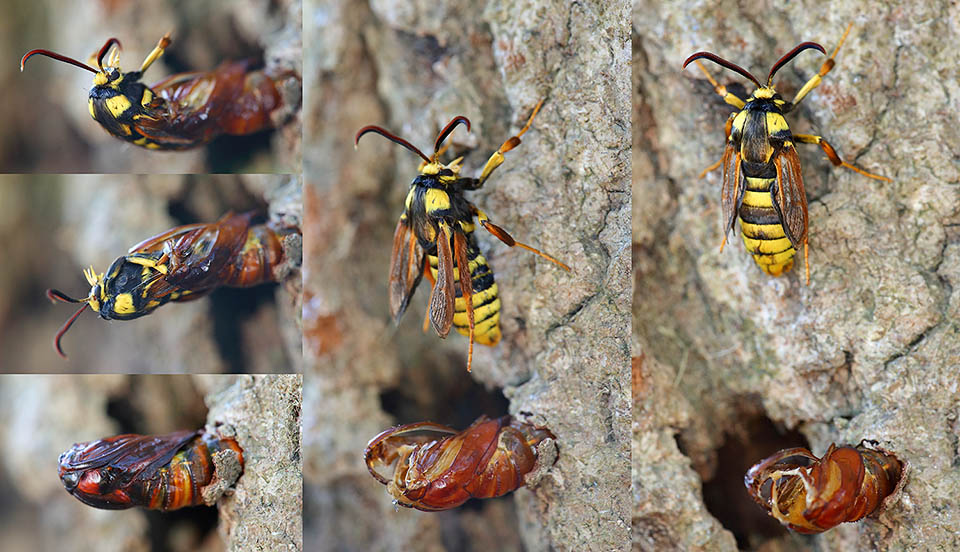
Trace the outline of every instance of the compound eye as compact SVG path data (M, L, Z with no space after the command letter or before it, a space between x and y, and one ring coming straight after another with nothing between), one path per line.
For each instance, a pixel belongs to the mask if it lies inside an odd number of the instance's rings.
M113 81L117 79L120 75L120 72L115 68L110 68L109 70L108 68L107 76L109 81Z
M438 172L438 176L454 176L454 174L452 170L448 169L443 169Z

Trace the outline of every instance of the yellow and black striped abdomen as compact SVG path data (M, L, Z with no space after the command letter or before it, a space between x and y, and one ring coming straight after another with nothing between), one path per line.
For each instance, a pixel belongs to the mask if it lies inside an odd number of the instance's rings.
M492 346L497 344L502 336L499 325L501 304L498 294L498 290L493 273L479 249L473 233L473 225L460 223L466 233L467 249L467 256L473 292L472 299L475 326L474 333L476 342L485 345ZM469 337L469 323L465 302L459 285L460 271L458 266L454 269L455 297L453 325L459 333ZM438 261L436 255L428 255L433 279L436 280Z
M778 276L790 270L794 261L795 250L785 232L779 215L772 202L771 187L775 184L776 178L745 177L745 188L742 202L739 209L739 214L742 235L746 249L752 254L755 261L764 271L773 276Z

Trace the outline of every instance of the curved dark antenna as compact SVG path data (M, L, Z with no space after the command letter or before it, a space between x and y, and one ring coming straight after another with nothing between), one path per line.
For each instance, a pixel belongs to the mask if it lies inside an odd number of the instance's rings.
M111 37L106 42L101 48L97 56L97 61L101 72L105 71L104 70L102 64L102 59L112 45L116 44L118 48L123 48L120 42L117 38Z
M407 141L390 133L381 127L373 125L362 127L355 137L355 146L358 144L361 137L366 134L372 132L380 135L395 143L399 144L420 156L425 162L429 163L432 161L428 157L417 148Z
M87 299L75 299L58 290L54 289L48 289L46 292L47 297L54 302L58 301L77 304L82 303L88 303Z
M48 298L54 301L59 301L71 303L84 303L64 324L55 336L54 343L55 349L62 358L66 359L67 355L63 352L60 341L63 336L69 329L75 321L80 315L89 305L88 301L74 299L59 291L54 289L48 289L46 293Z
M464 116L457 116L449 122L439 134L436 140L434 152L438 152L442 144L459 124L464 124L469 132L471 128L471 122Z
M813 42L805 42L800 44L781 58L780 60L776 62L770 71L767 82L768 87L771 85L774 74L783 66L794 58L798 54L807 49L815 49L824 54L826 53L822 46Z
M38 54L71 64L94 73L98 72L97 70L77 60L70 58L49 50L43 49L34 49L25 54L21 60L20 69L22 72L24 69L25 62L31 57Z
M683 65L683 69L690 63L695 60L703 58L714 62L726 68L736 72L747 78L753 82L759 87L762 87L757 78L743 68L716 55L708 52L698 52L687 58Z

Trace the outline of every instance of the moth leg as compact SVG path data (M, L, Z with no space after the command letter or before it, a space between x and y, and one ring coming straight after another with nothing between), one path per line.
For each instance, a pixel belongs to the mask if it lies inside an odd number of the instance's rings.
M139 71L142 73L146 71L164 52L165 48L169 46L171 42L170 36L170 32L167 32L159 41L157 45L148 55L143 62Z
M698 60L694 61L705 75L707 79L713 86L716 93L722 97L725 102L739 109L743 109L745 102L737 96L727 90L726 87L718 83L702 63Z
M850 23L841 38L835 49L831 55L821 66L817 74L810 78L797 93L791 104L791 110L811 91L815 88L820 85L822 81L822 77L826 76L835 65L835 57L846 38L852 27L853 23Z
M511 247L517 246L532 252L556 264L560 267L569 272L570 270L569 266L549 255L524 243L518 242L502 228L490 222L488 217L481 209L471 206L480 223L485 229L502 242Z
M169 260L169 253L165 252L159 259L155 260L149 258L129 256L126 257L126 261L135 264L156 270L158 272L165 275L168 273L168 268L165 263Z
M497 151L493 153L486 163L482 171L480 176L476 181L474 189L482 186L496 168L500 166L505 160L504 154L518 146L521 142L520 138L530 127L544 100L540 100L534 109L529 119L526 124L516 135L511 137L504 142Z
M467 370L471 372L474 340L474 332L475 328L473 302L472 274L469 266L469 262L467 256L467 250L466 237L463 232L459 227L455 227L453 231L453 239L454 245L453 250L458 272L458 279L461 290L461 296L464 301L469 327L469 344Z
M721 159L712 164L706 168L699 174L698 178L702 179L710 172L716 169L721 166L723 160Z
M804 257L806 276L806 285L809 286L810 284L810 273L808 256L809 254L809 250L808 237L804 237Z
M820 136L798 134L793 136L796 142L819 145L834 166L841 166L854 171L867 177L887 182L892 182L892 180L883 176L872 174L842 160L831 145Z
M725 143L729 141L730 134L732 130L733 121L736 116L737 112L733 112L728 118L725 125ZM698 178L702 179L710 172L721 166L723 162L723 156L722 158L705 169L699 174Z

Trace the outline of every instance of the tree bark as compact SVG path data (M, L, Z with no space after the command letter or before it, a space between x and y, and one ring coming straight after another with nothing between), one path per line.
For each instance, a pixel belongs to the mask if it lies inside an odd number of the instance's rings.
M832 443L855 443L874 438L911 465L903 495L878 519L838 527L812 539L781 533L764 546L795 549L931 549L955 547L960 513L942 505L953 500L960 476L955 467L958 441L956 368L960 363L957 280L960 268L960 167L957 162L957 53L941 46L957 36L957 7L946 1L903 6L896 3L852 2L828 9L817 3L723 2L709 6L677 1L663 3L639 1L634 4L634 326L635 330L634 545L640 549L734 549L735 543L706 511L696 483L699 477L711 488L732 488L714 515L752 504L743 489L723 485L743 477L743 468L722 453L724 444L744 443L739 456L753 454L746 466L786 446L802 446L804 437L818 456ZM698 50L711 51L759 75L800 41L816 41L831 53L850 22L854 25L836 59L836 66L788 118L792 133L822 134L847 162L894 180L887 184L829 164L816 146L799 146L809 210L810 286L804 283L802 250L791 273L776 279L760 272L733 232L721 254L720 170L698 179L698 173L722 156L724 122L731 111L694 64L681 72L682 61ZM776 75L777 88L787 100L819 69L825 55L804 52ZM754 86L737 74L705 61L718 82L744 98ZM768 537L757 526L724 522L743 546L760 546ZM651 477L652 469L678 474L666 481ZM791 445L780 444L792 429L799 430ZM755 421L780 431L757 432Z
M305 29L305 43L317 46L306 53L307 140L318 145L305 155L307 215L304 332L308 409L318 414L305 424L307 458L306 542L333 542L355 550L550 549L621 549L628 540L628 325L629 281L628 224L629 188L626 6L601 2L527 4L493 1L482 4L455 0L435 2L324 2L305 22L322 13L325 26ZM386 287L393 231L419 160L415 154L375 136L366 137L354 152L352 138L363 125L379 124L428 152L438 132L453 116L466 115L473 124L470 134L460 127L451 137L454 152L467 153L463 175L476 176L488 156L524 125L537 101L546 100L530 130L484 187L468 197L519 240L553 254L571 266L570 274L518 248L509 249L477 227L480 247L496 274L502 302L503 340L494 348L475 346L472 374L465 371L467 339L453 333L444 341L420 330L427 294L420 290L397 328L390 323ZM497 414L531 412L558 436L559 459L535 487L517 490L512 499L491 501L438 514L394 510L385 489L369 475L359 457L368 440L391 424L427 420L463 427L479 414Z

